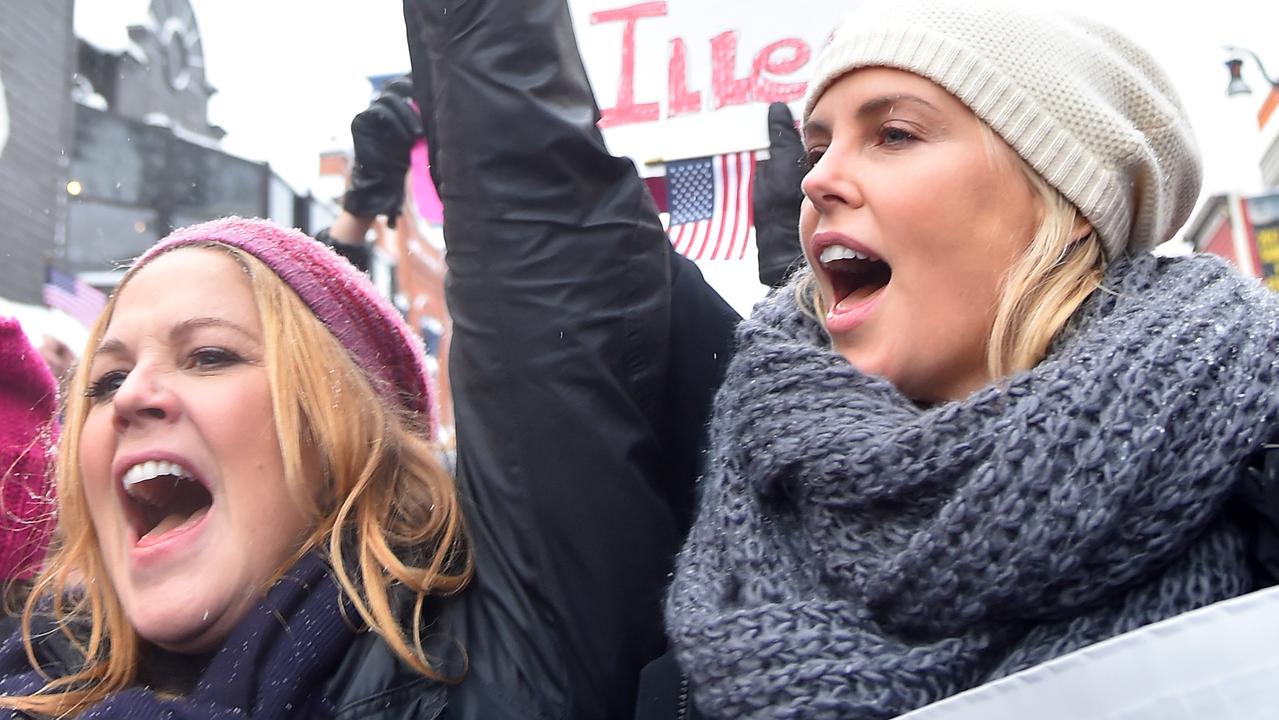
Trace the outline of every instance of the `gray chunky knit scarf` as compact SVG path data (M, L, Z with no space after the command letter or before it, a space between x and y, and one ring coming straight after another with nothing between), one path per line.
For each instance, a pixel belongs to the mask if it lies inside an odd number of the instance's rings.
M831 350L819 324L798 311L790 287L773 294L739 330L740 346L716 401L711 464L697 521L681 555L666 611L669 632L700 709L715 718L888 718L1119 633L1252 589L1240 530L1222 511L1243 462L1279 429L1279 298L1214 258L1159 259L1147 255L1112 263L1102 290L1094 293L1039 367L959 401L923 410L882 380L861 374Z

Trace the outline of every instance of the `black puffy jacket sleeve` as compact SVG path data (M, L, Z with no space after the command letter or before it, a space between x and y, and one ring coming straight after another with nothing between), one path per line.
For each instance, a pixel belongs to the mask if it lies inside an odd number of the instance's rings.
M664 646L659 604L689 516L698 462L697 443L727 355L735 315L691 267L674 258L654 207L630 160L611 157L596 126L598 116L564 0L404 0L414 80L432 155L432 170L444 205L448 271L446 290L453 326L450 372L457 427L458 475L477 567L473 584L445 607L442 626L468 652L468 678L451 691L449 717L492 717L494 698L529 717L629 718L639 672Z

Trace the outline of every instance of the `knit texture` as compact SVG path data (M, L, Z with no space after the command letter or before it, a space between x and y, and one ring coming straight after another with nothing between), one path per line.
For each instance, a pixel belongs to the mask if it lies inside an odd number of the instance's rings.
M1034 3L1004 4L982 0L870 0L852 14L819 57L810 83L803 117L806 122L823 91L845 74L860 67L883 66L906 70L932 80L958 98L991 127L1050 184L1072 202L1095 227L1110 258L1146 250L1170 238L1191 213L1201 185L1201 163L1190 123L1167 76L1147 52L1111 29L1092 20L1037 8Z
M668 631L699 708L714 718L888 718L1094 642L1252 589L1241 530L1222 509L1247 458L1279 430L1279 298L1210 255L1167 260L1145 254L1116 261L1042 364L962 400L920 409L883 379L864 375L831 349L819 323L796 308L793 286L774 292L739 329L739 347L715 403L711 460L698 519L680 556L667 607Z
M98 718L129 718L133 720L226 720L234 718L311 718L332 716L332 698L324 697L325 685L346 655L361 628L357 614L345 599L328 563L314 552L301 558L244 617L209 661L192 690L181 697L166 696L139 684L113 694L76 717L86 720ZM47 678L30 666L20 631L0 642L0 694L24 695L36 692L46 684ZM43 656L42 643L66 643L60 630L47 615L37 615L36 622L44 631L33 634L38 658ZM44 668L56 677L72 670L57 665Z
M427 417L432 437L436 429L436 410L421 340L412 333L398 311L374 289L368 277L327 247L296 230L286 229L266 220L232 217L183 228L166 237L141 256L131 269L130 275L159 255L178 248L216 243L238 248L258 258L289 285L351 355L386 401Z
M28 578L34 574L45 554L54 524L55 513L53 484L51 472L56 404L56 383L48 367L29 341L16 320L0 317L0 581L16 578Z

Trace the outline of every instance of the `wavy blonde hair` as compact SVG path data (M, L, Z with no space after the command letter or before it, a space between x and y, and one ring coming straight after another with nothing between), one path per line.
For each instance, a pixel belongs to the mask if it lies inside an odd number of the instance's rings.
M992 380L999 380L1034 367L1046 356L1052 343L1087 297L1101 286L1105 261L1101 241L1089 224L1081 237L1080 232L1086 221L1076 207L1045 180L983 122L982 126L988 161L998 163L998 153L1008 153L1039 198L1041 215L1038 226L1025 250L1016 258L1003 276L986 349L987 370ZM820 322L826 311L811 268L795 283L795 295L801 310Z
M470 578L471 559L462 542L462 518L454 482L439 460L437 447L428 440L426 420L399 407L388 407L342 345L278 276L253 256L222 244L201 245L226 252L242 266L250 282L264 331L264 351L286 484L291 494L312 520L314 528L298 552L283 561L268 586L306 553L319 548L326 552L339 582L363 621L384 639L399 658L425 676L453 682L436 670L423 647L423 603L428 594L458 593ZM71 716L135 682L142 641L131 628L108 577L83 492L78 445L91 401L86 397L92 354L107 328L119 293L118 289L92 330L83 361L71 381L57 468L58 537L22 611L22 631L29 661L38 668L32 637L32 617L48 608L63 633L87 658L84 667L62 678L51 678L37 694L0 698L0 706L45 715ZM400 584L417 595L408 617L398 617L390 591ZM309 487L303 465L308 454L321 460L321 487ZM137 268L120 283L123 288Z

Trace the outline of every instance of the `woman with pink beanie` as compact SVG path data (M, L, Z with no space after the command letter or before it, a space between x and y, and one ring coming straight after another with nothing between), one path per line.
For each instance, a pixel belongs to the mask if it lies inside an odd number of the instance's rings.
M91 330L83 361L69 381L57 466L58 537L26 600L19 629L0 644L0 707L20 716L159 718L432 717L446 682L462 675L465 661L448 642L429 636L436 598L459 592L470 574L457 493L434 442L434 400L420 342L363 274L316 240L265 221L230 218L176 231L134 263ZM6 568L27 569L47 535L49 512L39 429L52 412L52 379L29 347L5 342L6 448L18 447L17 484L4 494L33 526L25 538L6 534Z

